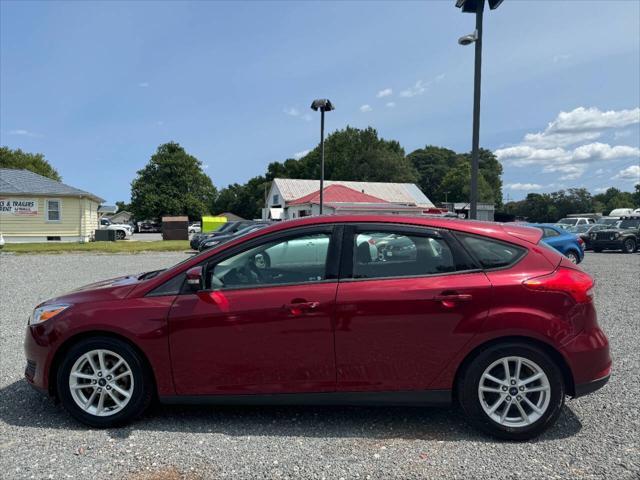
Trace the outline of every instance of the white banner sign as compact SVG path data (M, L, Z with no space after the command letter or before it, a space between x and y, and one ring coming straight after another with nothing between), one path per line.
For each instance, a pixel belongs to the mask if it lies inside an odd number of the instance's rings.
M28 216L36 216L38 213L38 199L12 198L0 198L0 214L5 215Z

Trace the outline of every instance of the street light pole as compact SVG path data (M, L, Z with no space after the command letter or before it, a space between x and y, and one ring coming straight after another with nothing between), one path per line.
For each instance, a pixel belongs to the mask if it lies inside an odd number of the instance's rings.
M481 76L482 54L483 22L483 16L485 0L456 0L455 6L466 13L475 13L476 19L476 28L473 33L459 38L458 43L464 46L475 43L474 89L473 116L472 151L470 196L470 212L469 217L477 220L478 184L479 156L480 105L481 99ZM491 10L497 9L504 0L487 0Z
M474 84L473 123L472 146L471 179L470 192L470 218L476 220L477 216L478 188L479 152L480 109L481 95L481 75L482 53L482 36L483 20L484 0L479 0L476 6L476 29L475 52Z
M320 140L321 148L321 165L320 188L320 199L319 212L321 216L323 213L323 201L324 167L325 163L324 146L324 122L325 112L324 108L321 108L321 136Z
M324 178L324 166L325 162L324 155L324 122L325 112L334 110L334 107L329 99L317 99L312 102L311 109L315 111L320 110L321 116L321 135L320 139L321 157L320 191L320 215L323 215L323 200Z

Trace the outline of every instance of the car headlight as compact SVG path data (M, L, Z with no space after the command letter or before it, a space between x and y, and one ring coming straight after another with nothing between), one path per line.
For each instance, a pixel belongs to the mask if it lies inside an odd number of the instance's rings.
M36 308L34 310L29 318L28 324L31 325L39 324L56 316L71 306L67 304L52 304Z
M620 234L616 232L614 236L616 237L614 238L619 238L620 236Z

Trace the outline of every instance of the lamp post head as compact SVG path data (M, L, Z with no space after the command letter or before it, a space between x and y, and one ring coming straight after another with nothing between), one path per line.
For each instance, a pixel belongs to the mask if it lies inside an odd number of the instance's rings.
M310 108L315 111L331 111L335 109L330 100L326 99L317 99L312 102L312 103Z
M458 39L458 43L463 46L466 46L471 44L477 41L478 36L477 31L474 31L473 33L466 35L463 36Z
M461 8L462 12L467 13L477 13L478 2L483 2L486 0L456 0L455 6L458 8ZM491 10L495 10L500 6L503 0L488 0L489 6Z

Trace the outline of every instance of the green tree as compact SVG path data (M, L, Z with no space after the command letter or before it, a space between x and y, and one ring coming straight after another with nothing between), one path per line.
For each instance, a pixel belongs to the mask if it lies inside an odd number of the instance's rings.
M59 181L63 180L59 174L44 157L44 155L39 153L36 154L24 152L20 149L13 150L3 146L0 149L0 168L21 169L25 169L54 180Z
M455 166L449 170L443 179L439 190L443 192L448 192L448 200L455 202L468 202L470 198L471 165L466 161L462 160L457 162ZM478 180L478 193L479 201L491 203L495 202L494 193L491 187L484 177L482 173L479 173Z
M123 211L131 211L131 204L123 201L117 201L116 200L115 205L117 209L116 213Z
M247 219L261 218L261 210L265 205L265 195L270 187L271 182L266 180L262 175L251 179L245 185L233 184L228 186L220 191L212 205L211 211L215 214L230 212Z
M325 180L400 182L417 182L418 176L410 161L405 156L404 151L397 141L379 138L376 130L371 127L360 129L347 126L345 129L333 132L325 139ZM320 178L320 144L317 147L299 160L288 159L284 163L276 162L269 165L266 177L269 181L276 177L291 178Z
M456 152L445 148L429 145L424 148L416 150L407 155L407 159L411 162L418 175L418 185L423 192L434 202L445 202L445 197L442 182L449 171L457 165L458 160Z
M191 219L198 219L209 212L210 207L216 195L216 191L209 177L203 172L201 162L196 158L188 154L179 144L171 142L159 146L156 152L145 167L137 172L137 177L132 181L131 200L131 208L136 218L141 219L159 218L166 215L187 215Z
M628 192L624 192L614 187L610 187L603 193L596 195L593 197L601 213L607 214L612 210L618 208L637 208L640 204L635 196L640 196L638 184L635 186L636 192L634 193Z
M496 205L496 209L502 207L502 177L503 169L502 165L492 151L480 147L479 154L479 172L493 191L493 201ZM470 164L471 164L471 153L467 153L459 156L462 158Z

